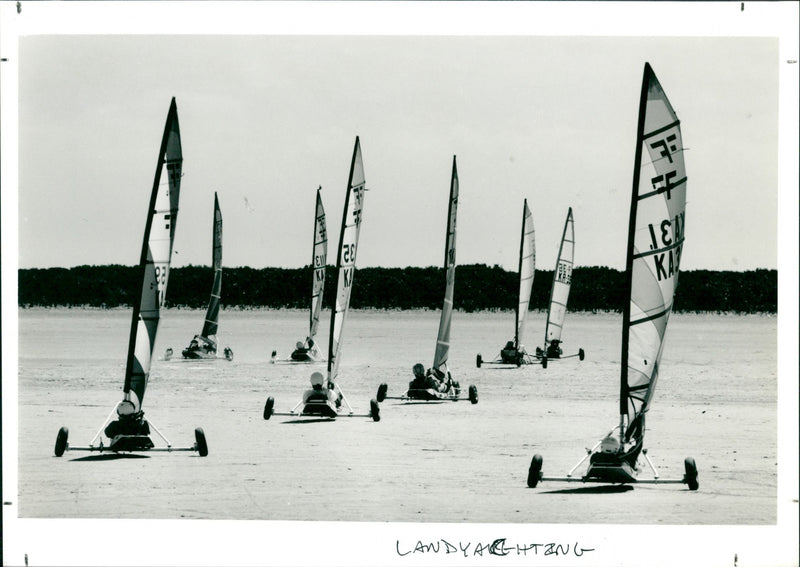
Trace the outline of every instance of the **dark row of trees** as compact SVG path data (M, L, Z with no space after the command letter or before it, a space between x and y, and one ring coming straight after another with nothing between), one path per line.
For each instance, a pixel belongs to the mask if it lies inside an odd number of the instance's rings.
M23 307L38 306L89 306L104 307L131 306L138 296L141 276L138 267L109 265L19 270L19 305ZM696 270L681 273L675 303L676 311L695 312L703 311L751 313L777 311L777 270L760 270L741 272ZM444 271L440 268L366 268L357 270L351 301L351 307L390 309L441 309L444 287ZM312 275L309 267L294 269L270 268L226 268L223 275L222 304L228 307L304 308L308 306ZM456 274L455 308L466 311L515 309L518 292L518 275L498 267L479 264L458 266ZM576 267L573 274L569 305L571 311L621 310L624 300L624 272L604 267ZM200 308L207 304L213 277L210 267L189 266L170 270L167 305ZM531 298L531 309L546 309L548 301L553 271L537 271ZM335 270L329 265L323 305L331 307L335 293Z

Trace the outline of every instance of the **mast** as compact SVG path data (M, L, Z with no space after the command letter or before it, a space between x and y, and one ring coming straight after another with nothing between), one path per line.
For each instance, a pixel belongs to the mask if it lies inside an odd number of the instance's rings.
M149 373L153 348L160 315L159 311L164 302L177 217L182 163L182 155L176 102L173 96L163 134L150 198L139 266L141 289L139 300L134 303L123 391L125 400L132 401L135 411L139 411ZM166 166L169 183L161 190L161 173ZM158 229L153 232L153 219L157 214L159 218Z
M518 269L518 275L520 294L515 311L515 335L514 340L515 348L519 349L519 333L520 311L520 305L522 301L522 287L523 279L522 268L524 251L525 233L525 226L527 203L527 199L524 199L524 203L522 215L521 232Z
M328 381L332 381L338 376L339 350L344 321L348 311L355 267L356 254L362 216L365 187L365 182L359 137L356 137L349 177L343 213L337 259L337 291L334 309L331 314L331 320L328 362Z
M633 177L627 245L626 250L625 293L624 292L622 339L621 346L620 407L620 439L621 443L624 436L624 418L628 412L627 388L628 370L628 355L630 335L630 310L633 272L633 252L635 239L636 221L640 176L644 127L647 103L647 94L652 70L646 61L644 68L639 107Z
M218 328L218 324L221 295L222 271L222 218L221 211L219 206L217 193L215 191L214 202L214 218L212 234L212 268L214 272L214 276L211 294L201 335L206 338L216 335Z
M451 177L444 260L444 266L446 274L446 281L445 296L441 315L433 366L437 371L445 367L449 356L450 336L450 331L453 307L456 245L456 218L459 188L456 159L454 154Z

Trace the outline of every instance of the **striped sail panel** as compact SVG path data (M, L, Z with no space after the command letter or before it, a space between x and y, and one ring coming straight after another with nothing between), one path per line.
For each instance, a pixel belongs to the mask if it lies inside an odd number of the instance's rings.
M645 106L640 119L640 135L637 140L639 161L636 165L639 182L635 182L631 224L632 232L629 236L630 296L629 313L624 316L622 386L629 423L642 411L646 411L655 388L668 319L672 308L684 238L686 193L686 176L683 147L679 120L649 64L645 66L642 101Z
M519 272L519 299L517 307L515 345L518 349L523 343L524 325L529 306L535 271L535 234L532 214L525 199L523 209L523 218L521 236Z
M446 364L449 356L451 323L453 307L454 287L454 281L456 262L456 222L459 187L455 155L453 161L449 201L444 266L446 274L446 281L445 296L441 315L433 364L433 368L446 373Z
M152 355L162 307L166 296L170 263L177 219L182 165L182 153L176 103L173 97L166 123L150 200L140 263L143 275L141 294L138 304L134 307L124 391L127 399L132 400L136 412L140 410L149 375ZM162 183L162 176L166 172L167 181Z
M312 296L311 301L309 338L315 337L318 329L324 293L326 269L327 249L327 234L325 213L321 197L321 188L319 188L316 197L316 207L314 227L312 262L313 269Z
M334 309L331 315L331 321L328 362L328 380L333 381L337 377L340 355L343 327L349 307L355 268L356 254L362 217L365 191L365 178L359 139L357 136L354 149L343 214L337 258L337 289Z
M211 294L204 324L202 331L202 337L211 338L216 343L215 337L218 330L218 324L221 296L222 274L222 218L221 211L219 206L217 194L215 192L214 211L214 218L212 240L212 265L214 273L214 277Z
M558 255L553 277L553 281L545 335L545 347L553 340L561 340L562 330L566 316L568 297L570 293L574 254L574 222L571 208L569 208L565 223Z

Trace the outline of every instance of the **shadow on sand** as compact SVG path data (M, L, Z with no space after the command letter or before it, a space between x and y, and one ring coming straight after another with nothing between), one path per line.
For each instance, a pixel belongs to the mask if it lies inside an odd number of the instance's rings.
M134 453L116 453L110 452L96 455L90 455L69 460L72 462L87 462L104 461L122 459L130 459L151 458L147 455Z
M583 486L578 488L544 491L540 492L540 494L598 494L621 493L633 490L634 486L627 484L620 485L609 485Z

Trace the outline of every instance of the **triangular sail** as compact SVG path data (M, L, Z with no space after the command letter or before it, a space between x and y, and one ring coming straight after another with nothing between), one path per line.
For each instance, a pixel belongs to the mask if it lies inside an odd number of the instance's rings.
M328 381L334 381L338 373L343 326L348 311L355 269L355 264L362 214L365 190L365 178L359 139L356 137L344 206L337 258L337 288L335 305L331 315L331 320L328 363Z
M640 102L627 252L626 281L630 299L624 306L623 320L620 409L622 430L626 416L629 429L628 438L643 434L643 417L655 388L666 329L676 289L685 228L686 176L680 122L649 64L645 64Z
M519 268L519 299L516 312L515 339L515 348L520 348L523 340L524 323L528 312L535 271L535 234L532 214L527 205L527 198L524 202L521 234Z
M566 219L554 273L549 307L545 333L545 347L555 340L560 341L567 308L567 303L570 290L574 256L574 222L570 206Z
M325 212L321 198L321 187L317 189L312 258L313 274L309 338L314 339L318 329L325 283L327 248L327 236Z
M140 410L149 374L153 349L161 311L165 298L178 210L182 164L182 154L176 102L173 97L170 107L160 147L157 166L149 205L139 266L142 274L141 294L138 302L134 304L124 387L125 398L133 403L134 411ZM161 183L162 172L166 168L167 182Z
M216 192L215 191L214 208L214 218L212 240L212 265L214 273L214 279L205 320L202 332L202 336L216 342L220 304L222 277L222 217Z
M433 364L433 368L442 372L446 372L446 364L449 356L450 338L450 331L453 307L455 269L456 265L456 218L459 188L456 161L456 156L454 156L451 177L445 250L444 265L446 276L445 296L441 315Z

